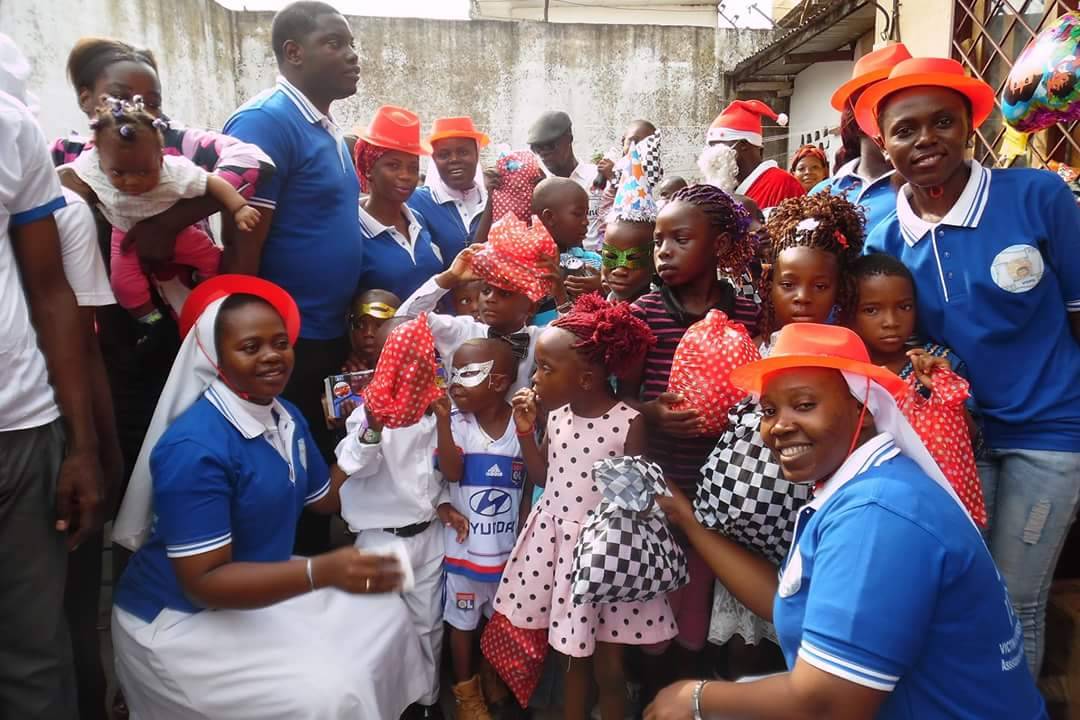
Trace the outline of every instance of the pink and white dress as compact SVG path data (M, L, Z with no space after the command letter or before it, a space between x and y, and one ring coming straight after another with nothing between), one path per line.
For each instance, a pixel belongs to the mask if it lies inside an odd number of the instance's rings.
M542 498L533 508L504 570L494 607L516 627L527 629L548 629L551 648L571 657L591 657L598 642L633 645L651 645L674 638L678 632L674 615L665 597L645 602L573 605L571 571L573 556L584 522L594 513L602 497L592 478L592 466L597 460L625 455L624 444L631 423L639 413L620 402L600 418L577 417L566 405L548 416L548 479Z

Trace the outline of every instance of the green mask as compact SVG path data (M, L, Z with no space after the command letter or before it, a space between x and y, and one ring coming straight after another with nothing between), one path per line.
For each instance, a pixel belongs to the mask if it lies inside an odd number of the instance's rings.
M620 250L605 243L601 251L602 264L604 268L613 269L624 267L629 270L636 270L648 267L652 254L653 248L651 244L630 248L626 250Z

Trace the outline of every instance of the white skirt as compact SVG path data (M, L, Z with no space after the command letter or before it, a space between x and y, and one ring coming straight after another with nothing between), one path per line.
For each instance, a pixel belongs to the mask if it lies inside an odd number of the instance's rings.
M421 675L413 670L424 662L420 644L404 604L398 595L350 595L335 589L324 589L256 610L216 610L191 614L165 609L150 624L119 608L114 608L112 630L117 676L135 720L342 720L398 718L407 706L419 699L427 689Z

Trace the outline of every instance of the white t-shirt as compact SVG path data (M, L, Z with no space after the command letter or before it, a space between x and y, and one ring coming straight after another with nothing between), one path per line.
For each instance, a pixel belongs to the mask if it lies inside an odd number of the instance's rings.
M118 230L126 232L139 222L168 210L180 200L204 196L207 191L208 173L184 157L168 155L164 156L158 185L150 191L138 195L124 193L115 188L101 168L97 148L92 148L83 152L78 158L68 165L93 191L97 197L103 216Z
M116 303L98 244L97 227L91 210L81 196L67 188L62 188L66 206L55 212L54 216L58 227L65 276L75 295L78 305L84 307L97 307Z
M43 134L27 108L8 94L0 92L0 195L0 364L4 378L0 386L0 432L41 427L60 416L49 381L45 359L38 346L16 261L9 229L34 222L50 215L65 204L59 182L52 165Z

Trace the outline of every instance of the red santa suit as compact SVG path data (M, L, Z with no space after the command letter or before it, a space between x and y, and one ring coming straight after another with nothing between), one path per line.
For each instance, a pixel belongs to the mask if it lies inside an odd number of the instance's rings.
M744 140L758 147L763 147L762 116L769 117L782 126L787 125L787 116L782 113L778 114L760 100L736 100L729 104L710 126L706 138L707 144L730 143ZM805 190L795 177L778 166L775 161L769 160L761 163L734 189L735 194L745 195L753 199L763 211L775 206L785 199L805 195Z

